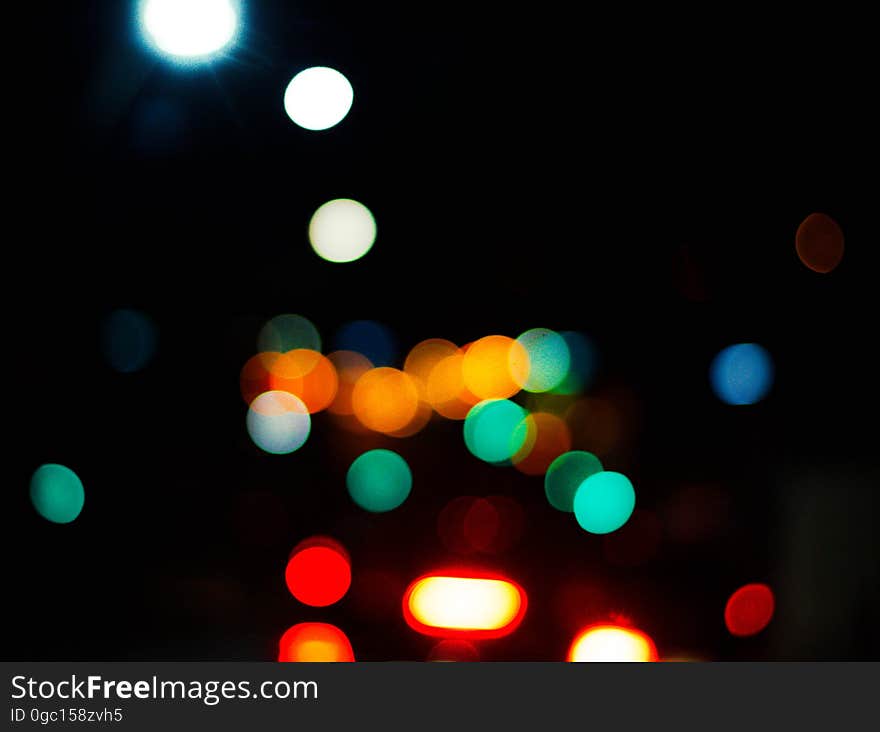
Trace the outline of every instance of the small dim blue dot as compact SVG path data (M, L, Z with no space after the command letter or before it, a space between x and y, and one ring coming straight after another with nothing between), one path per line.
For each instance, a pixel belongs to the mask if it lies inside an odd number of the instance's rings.
M105 357L112 368L120 373L131 373L143 369L154 356L157 343L157 329L152 319L146 314L136 310L126 309L118 309L109 314L103 323L103 348Z

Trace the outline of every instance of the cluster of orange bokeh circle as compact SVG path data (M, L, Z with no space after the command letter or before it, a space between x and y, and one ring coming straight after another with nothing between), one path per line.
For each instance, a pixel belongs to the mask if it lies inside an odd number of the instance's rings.
M517 339L497 334L486 336L460 346L446 339L432 338L420 342L410 349L400 369L389 366L375 366L366 355L353 350L339 350L324 354L311 348L297 348L287 351L261 351L247 360L240 372L240 390L243 398L250 406L260 394L269 391L287 392L299 398L310 415L326 410L341 427L354 432L373 432L397 438L409 437L421 431L433 417L462 421L474 406L485 400L508 399L517 395L528 381L530 367L528 351ZM570 426L564 416L535 409L526 417L527 439L510 462L526 475L542 475L556 457L571 448L572 439Z

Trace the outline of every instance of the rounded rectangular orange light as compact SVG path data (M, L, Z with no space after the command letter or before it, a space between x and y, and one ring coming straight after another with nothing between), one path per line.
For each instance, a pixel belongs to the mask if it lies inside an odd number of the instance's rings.
M503 577L482 575L478 576L455 575L447 572L439 572L421 577L410 584L403 597L403 610L406 621L416 631L429 636L484 638L500 637L511 633L520 623L525 613L527 602L526 593L520 586Z

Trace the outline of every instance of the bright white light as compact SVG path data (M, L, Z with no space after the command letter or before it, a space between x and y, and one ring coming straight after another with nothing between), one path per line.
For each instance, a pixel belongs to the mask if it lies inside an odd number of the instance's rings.
M312 217L309 226L309 237L312 247L321 258L331 262L341 263L354 261L365 255L373 245L376 237L376 223L369 209L359 202L349 199L337 199L328 202L319 207Z
M312 67L299 72L287 86L284 97L284 107L288 115L297 125L310 130L323 130L335 126L346 116L353 102L353 90L351 84L343 74L331 68L325 67Z
M167 54L184 59L194 59L212 54L222 49L231 41L238 25L238 18L234 0L144 0L141 4L141 22L145 33L154 45Z

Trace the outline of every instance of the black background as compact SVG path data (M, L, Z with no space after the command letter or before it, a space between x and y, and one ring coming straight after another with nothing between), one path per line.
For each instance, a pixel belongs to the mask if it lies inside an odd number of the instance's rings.
M495 9L326 3L250 2L239 42L226 58L200 68L177 68L142 45L131 3L82 2L21 7L7 31L26 42L7 59L6 237L7 361L10 367L6 446L14 467L7 485L7 655L24 659L272 659L280 632L300 620L325 620L344 628L361 660L424 659L432 645L404 625L396 598L368 613L355 601L359 570L381 569L402 583L449 559L434 531L438 510L459 494L516 496L528 513L525 535L510 553L487 560L519 580L530 593L530 612L517 635L480 646L484 659L560 660L574 632L555 612L559 588L573 582L598 592L597 604L579 609L583 622L620 612L653 636L662 654L714 659L877 658L878 587L875 333L876 53L863 36L867 19L827 9L779 14L737 6L695 10L510 5ZM626 405L627 439L603 461L633 478L640 506L661 515L684 485L712 485L730 499L722 528L698 544L664 540L652 561L633 569L609 566L596 539L547 506L539 480L479 463L463 448L459 424L435 420L415 438L354 440L317 415L307 447L284 459L261 454L247 438L237 376L265 319L285 311L307 315L330 343L337 327L352 319L374 318L393 328L403 353L423 338L444 337L461 344L492 332L515 336L531 326L581 330L594 338L603 359L593 392ZM282 582L287 553L298 540L319 531L337 536L352 552L355 588L338 606L321 610L299 606ZM344 490L345 469L363 448L380 444L402 452L416 475L412 497L399 510L372 518L354 508ZM319 261L307 243L306 224L317 205L338 196L359 199L375 213L380 233L373 251L354 265ZM295 72L313 64L336 67L352 81L356 101L343 123L325 132L302 131L283 114L282 91ZM708 388L707 367L719 348L738 341L759 341L774 356L777 383L766 401L749 408L724 407ZM148 369L132 375L115 374L100 353L100 323L115 307L141 308L159 325L159 350ZM69 465L86 484L86 509L71 525L50 525L29 506L27 487L32 471L46 461ZM796 226L814 210L833 216L845 233L847 250L839 269L822 276L803 267L793 248ZM723 627L723 606L733 588L763 580L777 591L778 611L769 629L753 639L733 640Z

